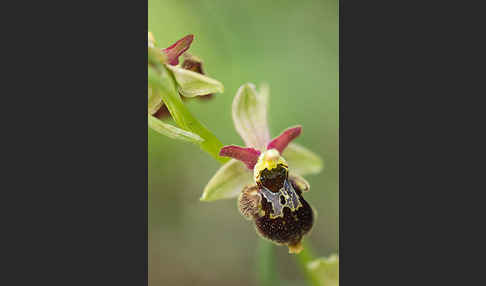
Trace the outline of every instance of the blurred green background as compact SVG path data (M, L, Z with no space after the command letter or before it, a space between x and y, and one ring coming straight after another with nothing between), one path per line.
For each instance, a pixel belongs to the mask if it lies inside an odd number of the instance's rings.
M318 216L312 234L307 237L318 256L325 256L338 251L339 212L338 189L339 168L338 109L338 65L339 61L338 32L338 0L310 1L260 1L256 0L238 1L219 0L211 1L191 1L187 0L167 1L148 0L148 28L153 34L160 47L166 47L187 34L195 34L195 39L189 51L204 60L206 74L224 83L225 92L205 101L196 99L185 101L189 108L224 144L244 145L233 127L231 116L231 103L238 87L245 82L259 83L266 82L270 84L270 99L269 122L272 136L276 136L287 127L297 124L303 125L303 134L295 141L314 151L324 159L325 167L322 173L306 177L312 186L305 199L316 209ZM204 186L219 167L218 163L195 145L174 141L150 130L148 134L149 226L149 285L256 285L255 261L258 238L250 221L246 221L238 212L235 199L205 203L198 201ZM284 285L306 285L294 259L287 252L287 247L277 247L278 269Z

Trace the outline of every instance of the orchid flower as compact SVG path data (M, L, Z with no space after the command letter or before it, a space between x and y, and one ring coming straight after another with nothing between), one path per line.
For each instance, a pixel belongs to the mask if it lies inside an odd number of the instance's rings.
M198 96L207 96L217 92L219 93L223 92L223 86L220 82L206 76L205 75L202 68L202 61L198 58L187 53L186 53L194 39L194 35L187 35L176 42L167 48L161 50L162 54L165 55L164 60L165 66L171 71L175 78L179 92L182 96L190 98ZM149 98L149 112L152 114L156 114L161 108L168 111L164 105L161 96L157 96L151 91L152 98ZM153 35L149 32L148 41L149 48L154 48L154 40ZM181 66L178 66L180 56L184 56L184 60Z
M254 221L256 230L262 237L275 243L288 246L290 253L299 253L303 248L301 242L303 236L311 230L315 216L313 209L304 199L302 194L310 189L308 182L301 175L317 173L322 169L322 161L318 156L307 149L291 141L298 137L302 131L302 126L290 127L275 138L271 140L267 121L267 108L269 96L268 87L264 86L257 92L255 86L251 84L245 84L239 88L232 105L232 115L236 130L247 146L243 147L233 145L225 146L220 150L220 156L233 158L223 165L210 180L203 191L201 201L212 201L220 199L239 197L238 202L239 210L244 217Z
M195 56L187 52L182 53L183 61L181 65L183 69L195 72L202 75L206 75L203 68L203 64L202 60ZM169 110L166 105L162 103L162 104L156 113L152 114L156 117L161 119L170 116ZM211 92L206 94L197 96L198 99L203 100L207 100L212 98L213 94ZM189 97L182 96L182 100L188 99Z
M192 142L209 146L212 143L206 141L211 140L216 141L213 135L199 136L203 133L207 134L205 128L196 123L196 119L192 118L187 112L183 111L182 100L180 99L198 97L209 97L214 93L222 93L224 89L222 84L218 81L206 76L203 71L202 66L202 61L186 52L189 48L194 39L194 35L188 35L180 39L170 46L164 49L157 48L153 35L149 31L148 36L149 66L148 107L148 122L150 127L156 131L171 138ZM160 119L169 115L170 113L181 129L161 121ZM184 57L183 63L179 66L179 57ZM171 105L167 107L167 102L163 101L170 101ZM193 129L199 129L200 133L197 132Z

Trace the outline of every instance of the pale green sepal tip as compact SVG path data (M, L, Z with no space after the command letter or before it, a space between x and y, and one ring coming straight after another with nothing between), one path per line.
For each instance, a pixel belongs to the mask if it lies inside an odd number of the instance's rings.
M200 199L202 201L213 201L221 199L226 199L233 198L239 195L245 186L252 184L252 174L242 162L232 159L224 164L210 180L206 186Z
M264 85L260 90L261 94L257 91L254 85L250 83L245 83L238 90L232 104L232 115L235 128L248 147L252 147L263 151L270 140L270 136L268 128L267 117L267 104L269 96L269 88Z
M264 105L268 108L268 104L270 93L270 88L268 83L265 82L260 84L258 92L262 99L261 100ZM268 112L268 110L265 111Z
M284 151L282 155L288 163L290 172L300 175L315 174L320 172L324 167L324 163L322 159L318 155L306 148L296 143L290 143Z
M184 96L187 97L203 96L204 95L216 93L224 93L224 87L222 83L216 80L201 74L188 70L174 66L167 65L166 67L171 70L176 80L178 87L179 92Z
M148 115L148 124L153 130L170 138L198 144L204 141L200 136L194 133L181 129L169 124L163 122L154 116Z
M339 257L336 255L332 255L327 258L319 258L312 261L307 264L307 269L312 273L315 278L319 280L319 284L325 286L339 286Z

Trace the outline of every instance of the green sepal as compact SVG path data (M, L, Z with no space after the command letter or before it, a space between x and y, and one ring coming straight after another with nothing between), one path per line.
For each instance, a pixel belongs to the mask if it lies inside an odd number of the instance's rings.
M172 72L177 83L178 90L182 96L189 97L202 96L215 93L224 93L224 88L222 83L216 80L201 74L188 70L179 67L167 65L166 67Z
M234 159L232 159L224 164L210 180L206 186L200 199L202 201L212 201L222 199L233 198L239 195L245 186L252 184L253 182L252 174L243 163Z
M266 144L270 141L270 137L267 120L267 106L269 95L269 91L268 86L264 85L261 89L259 94L254 85L250 83L245 83L238 90L232 104L232 115L235 128L238 133L244 141L246 146L262 150L266 149Z
M324 165L323 161L318 155L306 148L298 144L294 143L290 143L283 152L282 155L288 163L289 167L289 171L295 174L301 175L314 174L319 173L323 169Z

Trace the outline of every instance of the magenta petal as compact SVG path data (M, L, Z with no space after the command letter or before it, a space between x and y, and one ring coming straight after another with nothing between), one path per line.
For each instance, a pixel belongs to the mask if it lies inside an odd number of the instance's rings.
M169 47L165 49L163 49L163 51L167 56L169 65L177 65L179 62L178 58L187 50L188 50L194 38L195 37L191 34L184 37Z
M252 170L257 162L261 152L256 149L248 147L243 147L232 145L228 145L230 146L225 146L221 149L219 154L220 156L229 157L236 159L243 162L250 170Z
M277 149L280 153L281 154L290 142L294 139L300 135L302 128L301 126L295 126L297 127L292 127L287 129L278 136L271 141L267 146L267 150L273 149Z

